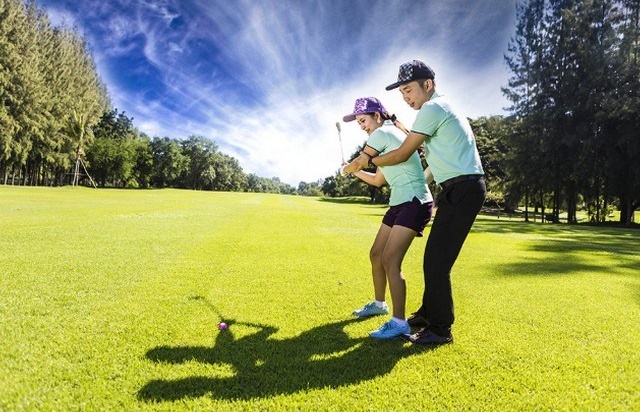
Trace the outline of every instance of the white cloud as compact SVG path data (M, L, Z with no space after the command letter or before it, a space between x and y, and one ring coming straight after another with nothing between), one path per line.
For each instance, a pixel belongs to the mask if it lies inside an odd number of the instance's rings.
M504 79L505 72L501 64L501 55L495 62L471 72L455 60L443 39L435 35L434 41L426 44L440 44L443 48L417 48L413 33L398 33L391 41L383 42L388 33L373 30L380 25L374 13L370 27L362 27L359 31L374 33L340 45L340 49L371 49L372 55L381 51L386 54L383 59L360 62L343 78L331 71L336 62L322 60L316 50L326 50L327 45L312 35L304 35L305 31L316 32L316 22L303 19L291 18L280 10L263 10L254 6L245 29L238 32L234 46L240 61L263 62L245 68L255 85L265 93L264 106L261 110L244 113L234 120L234 125L229 131L229 138L239 149L235 154L250 171L265 176L278 176L284 181L294 184L300 180L311 181L334 174L340 164L340 151L335 123L350 111L356 97L373 95L378 97L408 125L412 123L416 113L405 105L398 91L388 92L383 88L395 80L399 63L416 58L427 60L437 71L439 91L450 95L470 117L503 113L504 100L499 93L500 79ZM345 154L349 155L365 140L366 135L354 124L344 125L342 136ZM330 75L334 76L331 89L318 87L314 80ZM379 17L394 20L388 8L379 9ZM434 27L432 32L439 33L447 28ZM329 29L316 15L324 30ZM402 20L405 16L397 16L397 20ZM427 23L435 25L435 20Z
M109 34L94 48L99 69L106 81L116 106L134 118L134 124L149 135L179 138L198 135L213 139L223 152L237 158L245 171L266 177L279 177L282 181L295 185L300 181L314 181L334 174L340 164L340 148L335 123L352 109L355 97L376 96L409 127L416 113L405 105L398 91L385 91L384 87L394 81L400 64L415 58L423 60L435 68L438 91L446 94L470 117L503 113L506 102L499 89L508 79L503 57L515 12L515 0L489 0L436 2L374 1L366 0L314 2L241 0L212 2L208 0L172 1L141 1L135 10L111 8L101 12ZM129 54L140 49L148 63L160 77L156 82L162 89L150 90L117 83L115 73L137 67L124 68L110 62L111 57ZM367 137L355 123L341 125L345 156L349 156ZM134 37L144 39L144 44L123 41Z
M77 23L75 15L71 12L60 8L50 6L46 8L46 10L49 20L54 27L59 27L63 26L70 27L75 27L82 32L82 27Z

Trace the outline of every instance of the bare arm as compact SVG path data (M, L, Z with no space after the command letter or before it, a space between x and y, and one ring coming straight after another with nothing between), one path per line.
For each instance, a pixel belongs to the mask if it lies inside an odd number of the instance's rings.
M375 174L368 172L362 170L354 172L354 175L366 183L373 186L380 187L386 183L386 180L380 169L377 169Z
M343 169L345 173L354 173L362 169L367 167L370 158L377 156L378 152L374 149L366 145L360 155L348 164Z
M398 164L406 161L418 148L424 141L426 137L425 135L413 132L410 132L406 139L402 142L401 146L396 149L379 156L373 157L370 161L377 166L386 166Z

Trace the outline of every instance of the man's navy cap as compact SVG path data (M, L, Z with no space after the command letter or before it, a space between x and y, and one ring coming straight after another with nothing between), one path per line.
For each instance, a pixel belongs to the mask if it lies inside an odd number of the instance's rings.
M427 65L423 62L418 60L413 60L413 61L402 64L399 69L398 78L397 82L386 87L386 90L391 90L411 81L422 79L435 79L435 72Z

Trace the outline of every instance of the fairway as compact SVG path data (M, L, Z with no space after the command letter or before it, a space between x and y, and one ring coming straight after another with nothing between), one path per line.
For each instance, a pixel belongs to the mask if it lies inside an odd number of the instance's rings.
M387 207L285 195L164 190L116 190L77 188L0 187L0 411L132 410L273 410L337 411L482 410L640 411L640 234L639 230L527 223L480 215L452 272L456 314L453 344L436 348L412 346L399 340L375 342L367 335L387 318L355 320L350 313L373 296L368 251ZM422 258L426 237L415 240L402 265L407 279L408 311L418 308L422 293ZM230 326L226 332L216 328L222 320Z

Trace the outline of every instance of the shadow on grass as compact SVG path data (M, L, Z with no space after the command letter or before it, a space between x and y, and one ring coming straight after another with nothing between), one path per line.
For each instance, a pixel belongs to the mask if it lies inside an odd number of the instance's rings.
M218 333L213 347L197 346L185 346L179 347L159 346L148 351L146 357L153 362L173 364L180 364L193 361L227 368L228 372L220 376L193 376L180 379L158 379L150 381L139 390L138 398L144 401L159 402L207 396L219 399L238 400L247 400L328 387L333 388L369 380L389 373L400 359L423 351L399 340L375 341L369 338L350 338L344 330L345 326L358 320L347 320L323 325L307 331L296 337L283 340L269 339L278 329L264 325L228 320L229 330ZM236 339L232 330L240 327L249 327L257 332Z
M353 197L320 197L318 200L322 202L336 203L341 204L357 204L374 205L369 197L355 196Z
M550 275L565 274L581 271L601 271L605 273L611 273L617 269L629 269L640 271L640 260L637 253L640 248L640 233L636 229L586 226L575 226L503 221L479 218L474 224L472 233L489 233L523 235L523 239L530 238L525 247L532 252L531 258L500 266L500 273L507 275ZM587 259L597 255L600 259Z

